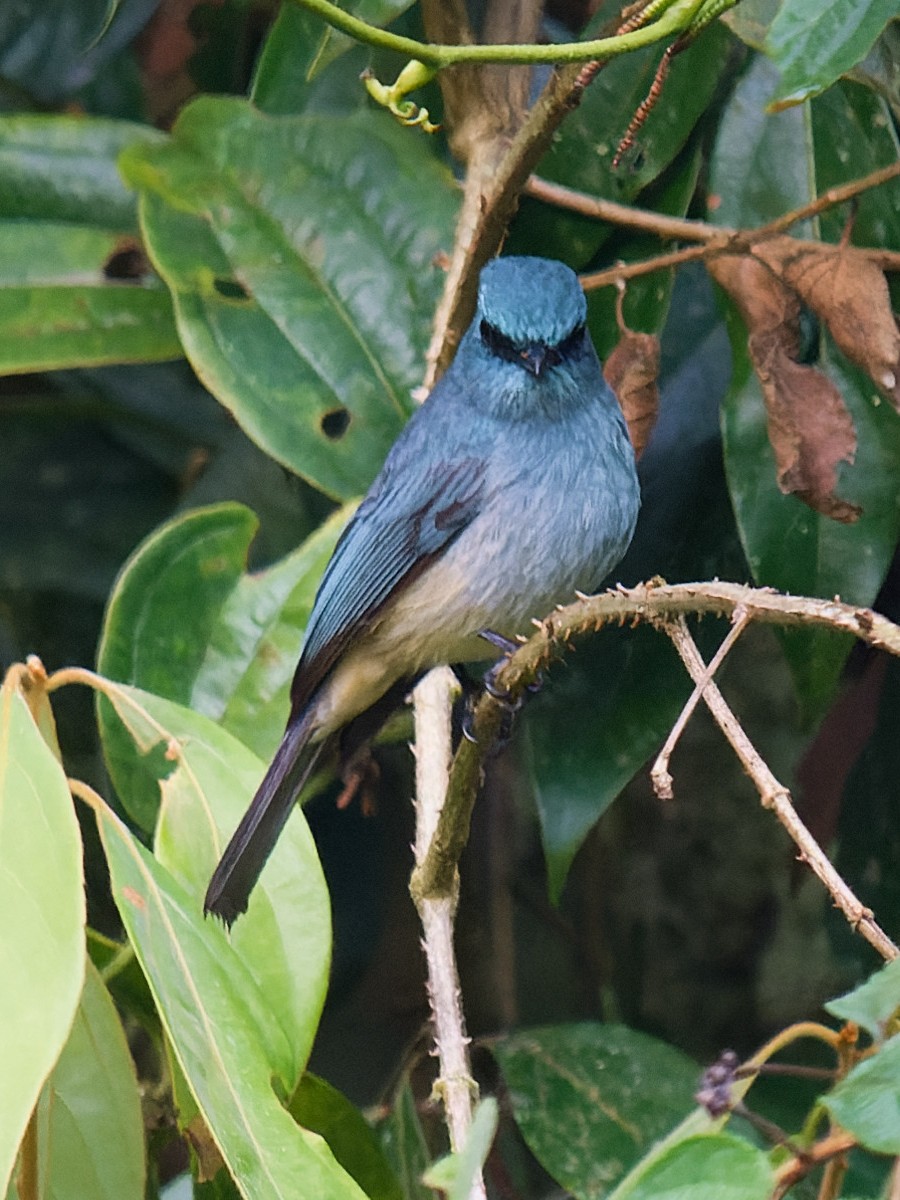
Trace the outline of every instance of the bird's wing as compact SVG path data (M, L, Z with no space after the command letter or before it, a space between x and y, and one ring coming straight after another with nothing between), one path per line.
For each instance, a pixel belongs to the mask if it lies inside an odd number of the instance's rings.
M485 460L474 454L435 466L430 472L386 471L342 534L322 580L308 625L303 651L292 685L292 712L302 709L350 642L365 630L393 594L409 585L476 516L483 504Z

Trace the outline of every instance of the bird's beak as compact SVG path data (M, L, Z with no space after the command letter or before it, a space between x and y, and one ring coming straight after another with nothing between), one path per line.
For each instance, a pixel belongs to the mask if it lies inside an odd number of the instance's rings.
M547 362L548 347L540 343L531 343L519 352L522 364L536 378L540 376Z

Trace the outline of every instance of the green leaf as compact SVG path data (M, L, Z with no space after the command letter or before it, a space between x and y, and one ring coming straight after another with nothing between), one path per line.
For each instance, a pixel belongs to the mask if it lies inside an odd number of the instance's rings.
M709 215L719 225L750 227L773 219L813 199L814 187L811 170L811 133L808 109L799 108L772 115L765 110L778 82L777 72L765 58L757 55L741 77L722 117L710 161L709 191L716 203ZM809 224L796 226L794 232L800 236L809 236Z
M321 1139L300 1129L278 1101L271 1085L272 1072L281 1070L271 1054L271 1029L265 1029L266 1002L242 971L242 963L221 927L203 919L197 905L105 806L96 812L116 902L152 989L177 1056L224 1159L247 1200L269 1200L307 1195L329 1200L361 1200L363 1193L337 1164Z
M585 1023L528 1030L498 1039L490 1045L502 1068L516 1122L532 1151L553 1178L580 1200L598 1200L637 1162L655 1140L665 1134L692 1106L698 1078L698 1067L682 1053L653 1038L621 1026Z
M327 1200L360 1200L363 1192L337 1164L321 1138L298 1127L272 1091L272 1075L285 1086L293 1069L283 1024L286 1014L275 1011L245 965L252 946L245 939L237 950L219 924L203 918L197 895L192 896L136 840L105 805L98 806L97 820L109 865L115 901L149 983L181 1067L226 1163L248 1200L314 1195ZM281 861L278 904L281 909L296 912L295 834L304 827L300 815L294 815L269 864ZM173 753L182 760L178 769L195 770L228 791L227 775L235 760L221 760L217 771L209 765L210 745L193 758L187 742ZM132 689L118 689L121 703L133 704L134 724L152 728L152 721L136 705L147 700ZM257 907L268 918L269 901L253 897ZM257 924L257 934L271 936L272 924ZM272 949L261 944L257 955L264 955Z
M0 910L3 914L0 932L0 1061L0 1193L4 1195L20 1142L40 1091L67 1038L83 984L85 964L84 937L85 905L82 881L82 851L78 827L63 771L38 729L24 699L9 678L0 690Z
M896 0L835 0L824 6L817 0L784 0L768 32L765 48L782 74L781 82L770 103L773 109L796 104L824 90L864 59L887 23L898 16Z
M858 1064L822 1101L833 1117L841 1126L856 1137L862 1145L875 1152L894 1155L900 1154L900 1037L895 1037L886 1043L870 1058Z
M104 269L119 252L133 248L133 238L123 238L136 227L136 198L125 190L116 170L116 157L124 145L136 142L149 146L161 140L157 132L126 122L53 117L18 116L0 120L0 372L9 373L118 362L157 361L182 355L168 293L150 273L125 283L108 278Z
M665 324L675 279L675 269L636 278L630 282L621 303L625 323L630 329L659 334ZM695 191L703 159L700 145L689 147L642 198L642 205L671 216L685 216ZM621 336L616 314L618 299L617 289L606 287L587 292L589 330L601 360L607 358ZM604 255L617 262L645 261L673 246L653 236L619 232L613 235L612 243L604 248Z
M434 308L442 282L433 261L438 250L451 246L458 192L449 174L384 113L363 112L347 118L266 116L240 100L206 98L195 101L181 115L168 145L125 152L125 177L142 192L142 226L154 261L173 292L180 337L197 372L261 448L331 495L345 497L364 491L411 410L410 390L419 383Z
M125 1035L113 1003L95 967L88 963L82 995L66 1045L41 1093L37 1109L38 1166L42 1197L50 1200L143 1200L145 1181L144 1127L137 1079Z
M135 688L106 684L104 691L141 752L158 765L162 801L156 839L156 856L191 903L198 929L220 932L214 921L202 922L202 896L227 841L260 781L264 765L251 752L204 716ZM263 1000L265 1033L271 1034L271 1060L288 1093L293 1090L307 1061L326 993L330 958L330 904L318 857L302 812L296 810L264 870L247 912L235 926L230 942ZM195 1093L195 1078L183 1058L172 1026L168 1028Z
M848 993L825 1004L825 1010L844 1021L852 1021L864 1028L877 1042L885 1037L886 1023L900 1011L900 958L888 963L863 983Z
M118 154L127 146L137 144L148 146L163 144L166 138L155 129L130 122L99 118L23 114L0 116L0 211L5 221L65 222L120 233L137 233L137 204L135 194L124 186L117 167ZM46 264L52 269L53 261L48 254Z
M572 861L588 832L665 736L690 692L691 685L672 646L653 629L641 628L629 631L605 631L578 646L571 669L557 668L548 687L553 691L528 714L528 767L533 778L551 900L559 900ZM656 681L651 693L645 686L649 676Z
M299 113L306 108L310 93L310 83L328 66L350 49L359 46L353 39L328 25L317 15L294 4L283 4L268 34L258 61L251 94L254 103L270 114ZM344 10L377 27L385 26L410 7L412 0L352 0L341 5ZM361 102L365 93L357 77L353 82L357 91L357 105Z
M350 511L342 508L294 552L275 566L255 574L246 574L247 552L257 526L252 512L237 504L222 504L179 516L153 534L128 561L110 597L98 653L98 670L107 677L133 684L207 714L263 757L270 756L279 739L288 709L288 693L304 631L321 574ZM129 814L146 830L153 829L159 798L155 777L135 755L134 745L101 697L99 712L104 749L112 778Z
M446 1155L431 1166L426 1173L424 1178L429 1187L445 1192L448 1200L469 1200L473 1193L475 1180L479 1178L491 1148L498 1127L498 1103L492 1096L477 1103L463 1146L459 1151Z
M708 105L729 62L732 38L718 21L675 59L658 103L637 138L639 150L614 171L611 161L634 113L648 93L661 56L661 47L654 46L611 60L595 78L579 105L556 132L550 149L539 162L536 173L548 179L602 198L628 203L662 175L683 148ZM507 252L540 254L564 260L577 269L583 269L614 231L607 223L563 211L525 197L519 217L512 229ZM584 34L594 37L621 6L607 4L599 11Z
M633 1184L627 1180L611 1195L610 1200L768 1200L775 1183L774 1172L765 1154L748 1142L727 1134L711 1134L688 1138L673 1145L657 1158L646 1172L635 1172Z
M888 104L866 87L847 81L842 81L810 103L817 191L821 192L889 165L900 157L900 144ZM881 187L870 189L855 199L853 207L853 243L864 246L893 246L900 243L900 186L894 181ZM836 206L819 215L821 237L838 243L845 230L848 213L844 207Z
M340 1164L356 1181L371 1200L403 1200L404 1195L371 1127L356 1107L340 1092L323 1079L306 1071L290 1101L289 1110L299 1124L324 1138Z
M170 297L156 280L116 283L104 279L104 266L121 244L114 232L39 222L0 221L0 372L7 374L126 362L151 362L179 357L182 352L175 328Z

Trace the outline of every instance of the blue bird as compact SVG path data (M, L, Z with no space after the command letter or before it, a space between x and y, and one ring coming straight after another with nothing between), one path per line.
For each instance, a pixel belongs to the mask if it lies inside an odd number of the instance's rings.
M476 313L452 364L397 439L375 481L338 542L319 587L292 686L290 718L275 757L211 879L203 907L229 924L246 909L250 894L299 794L325 749L338 741L344 754L367 741L425 671L439 664L481 661L490 656L488 645L530 630L530 620L573 598L576 590L594 589L621 559L631 539L640 503L633 451L619 405L605 381L586 327L586 301L575 274L561 263L540 258L512 257L493 260L481 273Z

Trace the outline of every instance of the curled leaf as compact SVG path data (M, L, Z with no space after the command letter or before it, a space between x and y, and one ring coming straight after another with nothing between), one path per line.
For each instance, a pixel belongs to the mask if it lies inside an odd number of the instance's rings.
M853 523L861 514L860 508L835 495L838 462L854 462L857 442L852 419L838 390L824 374L815 368L797 363L791 357L778 330L750 335L748 346L754 368L760 380L767 410L769 438L776 458L778 485L784 493L795 495L815 510L841 523Z
M784 284L775 268L753 256L726 255L710 260L709 269L714 278L734 299L749 330L748 349L762 389L767 414L768 432L776 461L778 486L785 494L794 494L815 510L844 524L858 520L861 509L836 495L838 463L854 461L857 445L855 427L839 391L819 369L796 362L800 342L799 319L801 304L796 292Z
M771 267L779 276L825 324L836 344L849 359L865 371L896 409L900 410L900 331L892 310L889 291L883 271L864 253L853 246L803 242L785 237L761 243L753 248L753 253Z
M604 363L603 371L605 379L616 395L624 414L631 442L638 459L646 446L657 418L659 401L658 384L660 349L658 338L653 335L637 332L621 327L621 335L617 344Z

